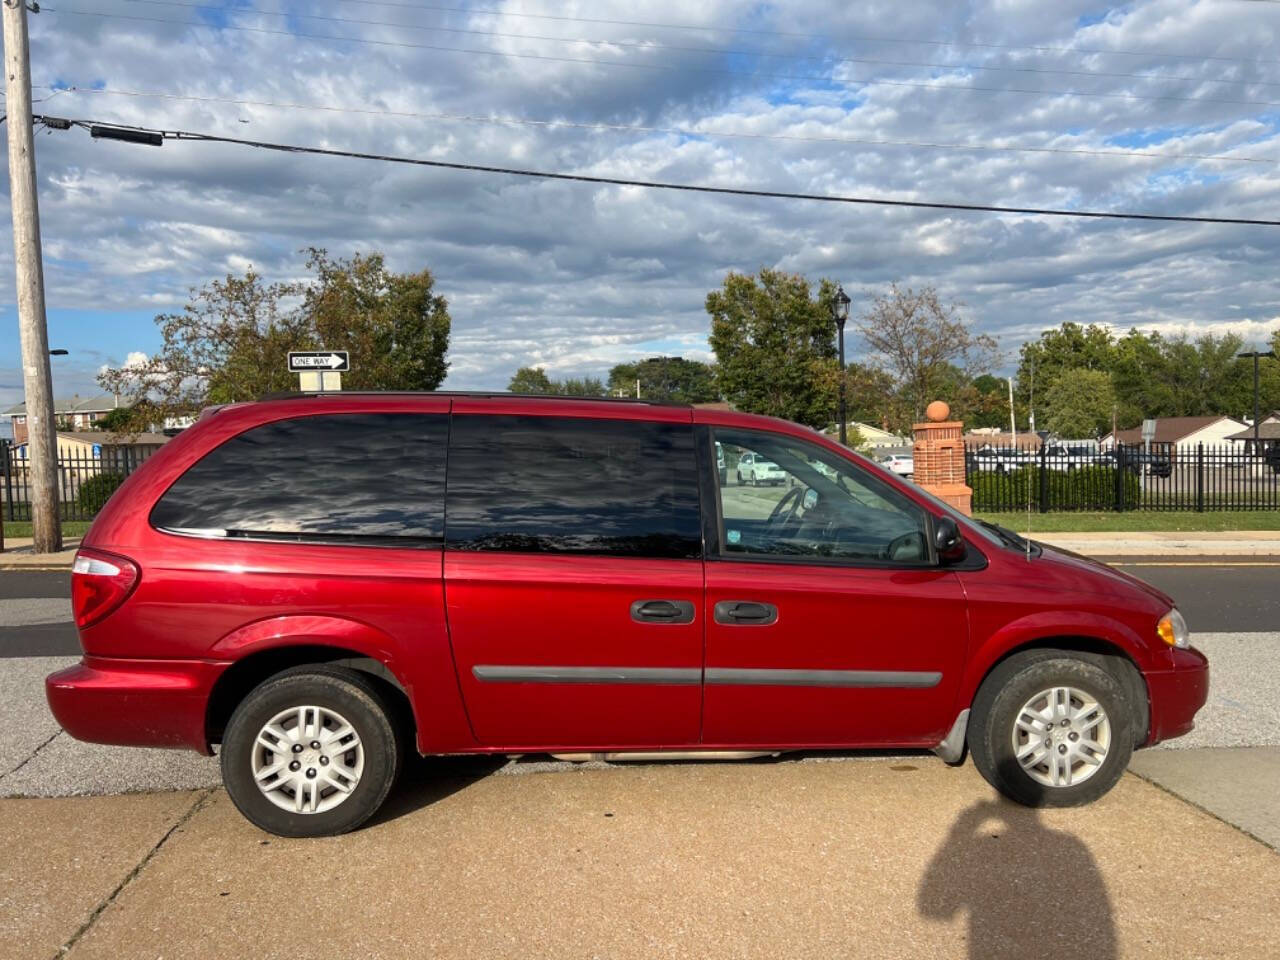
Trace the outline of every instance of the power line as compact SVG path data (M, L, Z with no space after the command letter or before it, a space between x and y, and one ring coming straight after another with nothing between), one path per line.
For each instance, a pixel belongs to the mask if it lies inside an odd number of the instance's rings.
M388 47L416 49L461 54L567 63L573 63L668 72L693 72L747 76L760 79L815 80L831 83L833 79L829 74L788 74L715 67L640 63L478 49L357 37L314 34L239 25L221 25L108 12L60 8L43 8L48 12L79 16L145 22L282 36L294 39L333 41ZM1033 89L1013 87L989 87L881 79L859 80L842 81L847 86L895 86L959 92L1008 93L1042 96L1063 96L1157 102L1179 102L1269 107L1280 106L1280 101L1262 101L1209 97L1190 97Z
M1022 147L981 144L946 143L903 139L767 134L702 129L504 117L347 107L328 104L300 103L211 96L188 95L157 91L138 91L109 88L55 87L40 86L63 93L100 95L286 109L309 110L373 116L537 127L553 129L560 127L593 131L669 135L689 137L790 142L838 143L987 152L1007 152L1076 155L1152 160L1187 160L1233 162L1275 165L1280 162L1277 158L1145 151L1103 150L1057 147Z
M533 19L704 32L716 32L783 37L812 40L831 40L831 35L715 25L681 24L567 16L405 2L390 0L348 0L348 2L362 5L509 18ZM1280 59L1228 57L1204 54L1044 45L1022 45L991 42L898 38L856 34L849 38L868 42L928 45L942 47L968 47L1095 55L1118 55L1232 63L1271 64L1280 63Z
M1161 82L1182 82L1280 87L1280 82L1258 80L1205 78L1181 75L1166 76L1140 73L974 64L957 64L829 55L778 53L768 51L679 45L640 40L601 39L500 32L435 25L409 24L402 22L234 7L177 0L128 0L133 3L269 17L292 18L344 24L390 27L418 31L489 37L500 39L529 40L592 46L604 45L649 51L660 50L717 55L812 61L821 63L932 68L955 71L976 71L1128 79Z
M95 136L144 142L139 137L231 144L279 152L357 159L442 169L561 181L757 198L797 200L890 207L1076 218L1280 227L1280 221L1240 218L1006 206L955 202L924 201L741 188L601 176L438 160L298 145L179 130L164 130L87 120L34 115L35 121L61 129L69 124L90 130Z

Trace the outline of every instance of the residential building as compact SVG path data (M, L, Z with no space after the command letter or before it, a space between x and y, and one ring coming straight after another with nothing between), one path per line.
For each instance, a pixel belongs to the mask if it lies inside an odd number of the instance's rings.
M117 398L109 394L101 394L93 397L55 397L54 403L55 417L58 430L79 431L88 430L110 411L119 405ZM11 418L14 444L24 444L28 438L26 405L24 401L2 412Z
M1246 421L1224 415L1210 416L1157 418L1151 442L1163 450L1172 449L1181 454L1193 452L1200 443L1208 447L1228 444L1230 436L1235 434L1247 425ZM1101 442L1102 449L1111 449L1116 441L1127 446L1137 446L1143 443L1141 426L1106 435Z

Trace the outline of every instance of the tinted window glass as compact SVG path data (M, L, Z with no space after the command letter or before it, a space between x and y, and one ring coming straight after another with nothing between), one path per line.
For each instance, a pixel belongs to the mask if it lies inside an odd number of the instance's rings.
M228 440L193 465L163 496L151 513L151 524L162 529L205 532L213 535L324 541L353 539L392 542L406 538L439 543L443 532L444 472L448 430L448 415L382 414L355 414L305 417L262 425Z
M722 551L730 555L767 555L796 558L827 558L861 562L920 564L928 562L926 511L884 481L821 447L787 437L767 433L717 428L714 435L726 452L729 484L721 487Z
M455 415L450 442L446 540L451 549L600 554L655 557L698 557L701 549L698 490L691 427L684 425L539 417Z

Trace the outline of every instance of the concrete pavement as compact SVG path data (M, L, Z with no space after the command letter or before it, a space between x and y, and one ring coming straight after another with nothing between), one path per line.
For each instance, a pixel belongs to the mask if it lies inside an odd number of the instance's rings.
M1000 801L969 766L954 770L934 761L893 758L840 763L652 765L516 777L476 776L475 767L427 768L394 794L385 815L368 828L342 838L295 842L267 836L243 821L221 790L92 800L0 801L6 843L0 843L0 957L290 957L792 957L945 958L1269 956L1274 952L1274 915L1265 905L1280 882L1280 857L1265 846L1133 776L1093 807L1034 811Z

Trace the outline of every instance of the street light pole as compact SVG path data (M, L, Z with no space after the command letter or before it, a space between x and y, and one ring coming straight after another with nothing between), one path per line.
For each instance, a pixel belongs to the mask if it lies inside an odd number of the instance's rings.
M29 446L30 490L34 553L58 552L62 546L58 507L57 451L47 332L34 151L27 13L27 0L2 0L10 190L13 227L17 301Z
M1253 380L1254 414L1253 418L1254 444L1253 452L1255 456L1259 455L1261 449L1260 440L1259 378L1259 364L1261 358L1275 358L1277 354L1273 351L1253 351L1238 353L1237 358L1253 358Z
M844 331L846 321L848 317L851 300L843 290L842 285L838 285L831 309L838 331L839 377L838 387L839 395L839 440L842 445L847 445L846 372L845 364Z

